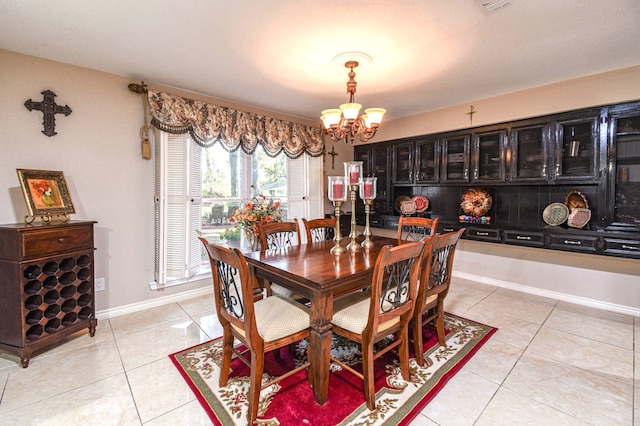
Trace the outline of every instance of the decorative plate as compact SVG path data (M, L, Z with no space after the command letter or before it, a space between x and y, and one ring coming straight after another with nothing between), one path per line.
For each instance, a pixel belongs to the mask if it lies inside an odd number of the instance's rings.
M568 226L576 228L582 228L588 224L590 220L591 216L591 210L584 208L574 208L568 216L568 220L567 222Z
M464 213L468 215L477 217L485 215L490 209L492 205L492 198L486 189L470 188L465 191L462 195L462 199L460 206Z
M562 203L556 202L548 205L544 210L542 215L543 219L546 223L550 225L555 226L559 225L563 223L567 220L569 214L569 210L567 206Z
M402 203L407 201L411 201L411 199L410 197L405 195L402 195L397 197L394 203L394 207L397 212L402 213L401 209L401 205Z
M428 207L429 206L429 202L428 198L422 195L417 195L412 198L412 200L416 207L416 212L420 213L425 211Z
M589 208L587 199L585 195L581 192L577 190L571 190L565 197L564 203L568 208L570 212L577 208L585 209Z
M404 215L410 215L415 213L416 211L416 205L413 201L409 200L410 201L403 201L400 206L401 213Z

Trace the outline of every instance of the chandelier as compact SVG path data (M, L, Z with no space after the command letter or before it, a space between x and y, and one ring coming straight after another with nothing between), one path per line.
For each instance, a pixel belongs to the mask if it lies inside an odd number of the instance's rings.
M364 115L359 114L362 105L354 102L354 98L357 84L354 70L360 63L356 61L347 61L344 66L350 69L347 85L347 92L349 95L349 103L342 104L338 109L331 109L323 110L321 114L321 119L327 132L333 141L339 141L343 139L347 142L354 142L356 134L361 141L365 142L372 138L375 134L386 110L381 108L372 108L366 109Z

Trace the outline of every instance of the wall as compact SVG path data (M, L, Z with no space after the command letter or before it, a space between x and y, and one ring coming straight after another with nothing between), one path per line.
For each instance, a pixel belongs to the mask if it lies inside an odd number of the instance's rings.
M96 293L96 311L122 312L145 304L152 305L182 293L210 291L210 279L156 291L150 290L149 283L154 277L153 161L141 160L139 130L143 122L142 97L129 91L127 85L135 80L1 50L0 51L0 204L0 223L21 222L27 212L15 168L54 170L63 170L76 211L71 220L95 220L95 275L106 278L106 290ZM56 103L68 106L73 110L70 116L56 115L56 135L50 138L41 133L43 117L41 112L27 110L23 103L28 99L42 101L41 92L48 89L57 94ZM173 89L165 89L178 94L254 112L260 110ZM288 118L269 113L278 118ZM150 86L161 90L165 88Z
M464 240L460 245L454 269L457 275L486 283L640 316L640 260L634 260L502 245ZM373 142L381 141L470 127L468 112L470 105L474 105L473 126L477 126L513 120L581 108L640 99L640 67L633 67L567 81L542 87L482 100L383 123ZM376 234L393 235L381 230L376 230Z

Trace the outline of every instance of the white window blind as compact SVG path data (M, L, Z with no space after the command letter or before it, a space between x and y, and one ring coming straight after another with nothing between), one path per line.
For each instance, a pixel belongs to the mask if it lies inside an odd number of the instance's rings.
M175 135L154 130L155 158L155 175L156 259L155 283L157 287L162 287L171 281L187 279L199 273L201 262L201 244L197 238L201 225L201 148L191 140L188 135Z

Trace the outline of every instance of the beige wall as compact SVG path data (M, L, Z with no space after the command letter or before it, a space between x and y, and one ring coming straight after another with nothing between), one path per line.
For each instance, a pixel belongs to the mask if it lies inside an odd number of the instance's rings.
M153 279L153 164L140 158L139 129L143 121L141 99L126 89L131 79L0 50L0 209L0 223L21 222L26 211L15 170L19 168L58 170L64 171L77 212L71 219L96 220L96 276L106 278L107 291L96 293L97 311L115 310L128 306L174 296L181 292L209 288L209 280L152 292L147 284ZM637 308L640 304L639 262L493 245L465 241L456 263L461 273L472 273L487 279L529 285L543 277L542 291L548 288L612 304ZM640 98L640 67L472 103L478 112L474 118L474 125L507 120L579 107ZM468 126L468 104L384 124L375 141L452 129ZM68 104L74 112L69 116L56 116L56 137L42 135L42 113L27 111L23 103L30 98L36 101L43 99L40 92L47 89L54 91L60 104ZM353 147L342 142L333 145L339 154L332 171L330 156L325 161L326 175L339 175L343 173L342 162L353 158Z

